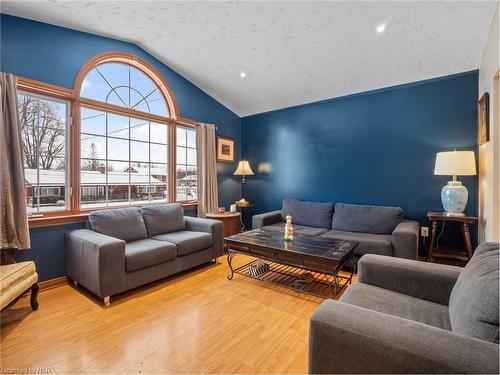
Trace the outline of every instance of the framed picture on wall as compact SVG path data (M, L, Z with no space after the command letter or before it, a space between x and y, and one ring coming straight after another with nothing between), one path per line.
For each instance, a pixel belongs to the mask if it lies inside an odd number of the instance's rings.
M226 162L234 162L234 140L230 138L219 136L217 138L217 161Z
M478 142L480 146L488 142L490 137L489 136L489 94L485 93L480 99L478 103Z

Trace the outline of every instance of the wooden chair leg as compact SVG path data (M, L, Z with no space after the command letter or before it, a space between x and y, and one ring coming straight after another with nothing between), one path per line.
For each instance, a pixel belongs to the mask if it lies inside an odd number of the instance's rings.
M38 283L35 283L31 288L31 292L30 303L33 311L35 311L37 310L39 305L37 299L39 288Z

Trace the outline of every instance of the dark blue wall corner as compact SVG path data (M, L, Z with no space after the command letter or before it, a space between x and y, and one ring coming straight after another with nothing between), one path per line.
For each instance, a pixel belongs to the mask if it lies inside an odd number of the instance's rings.
M263 168L272 171L247 177L246 195L255 205L246 210L245 221L248 226L253 214L279 209L284 198L295 198L305 200L400 206L404 208L405 216L427 225L426 210L442 210L439 192L449 177L433 175L436 152L451 150L477 150L476 127L478 88L478 71L461 74L378 90L246 117L242 119L243 157L249 159L255 172ZM476 215L478 203L478 178L474 176L459 178L469 190L468 214Z

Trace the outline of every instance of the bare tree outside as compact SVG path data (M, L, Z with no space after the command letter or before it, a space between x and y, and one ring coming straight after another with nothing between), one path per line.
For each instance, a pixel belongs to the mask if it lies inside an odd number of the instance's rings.
M92 171L98 171L100 166L103 165L99 162L98 157L98 155L97 148L94 142L92 142L90 146L90 148L88 152L88 159L84 161L85 162L81 165L83 170Z
M34 169L39 168L44 169L65 168L61 158L64 157L65 145L65 120L58 117L56 104L51 102L28 96L19 95L19 112L23 142L23 147L25 168Z
M18 95L18 110L22 140L27 209L31 213L56 210L64 210L67 206L66 198L67 194L66 169L66 133L68 104L66 103L22 93Z

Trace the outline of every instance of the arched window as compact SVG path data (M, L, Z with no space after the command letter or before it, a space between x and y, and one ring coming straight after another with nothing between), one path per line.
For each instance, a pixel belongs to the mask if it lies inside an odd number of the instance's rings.
M136 111L175 120L179 117L179 110L174 95L165 80L151 65L131 54L119 52L108 52L96 56L89 60L80 70L75 81L75 90L79 95L80 101L87 101L100 102L129 110Z
M176 130L175 120L177 116L175 100L162 77L150 66L133 56L113 53L96 57L84 66L77 79L76 85L79 95L80 114L80 177L79 202L80 208L87 209L159 202L165 202L176 199L180 195L169 191L170 181L176 178L169 167L175 156ZM191 194L187 199L196 199L196 187Z
M169 113L165 100L158 86L144 73L140 70L128 64L109 62L94 67L84 78L79 96L134 110L145 112L161 116L168 117Z

